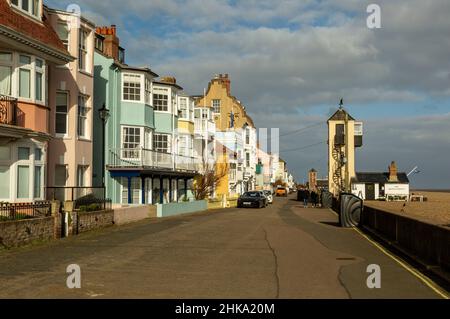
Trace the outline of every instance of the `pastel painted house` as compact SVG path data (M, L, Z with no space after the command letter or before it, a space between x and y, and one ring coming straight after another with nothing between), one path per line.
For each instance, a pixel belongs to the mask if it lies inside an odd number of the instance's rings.
M62 66L74 60L49 22L48 14L45 10L41 0L32 1L18 0L0 0L0 201L17 202L31 202L45 199L45 188L47 184L46 172L48 165L48 144L51 137L51 119L52 105L51 100L54 95L54 89L49 81L49 73L55 66Z
M50 85L55 89L49 92L50 116L50 131L52 138L49 143L48 182L50 186L63 187L74 187L92 187L92 175L93 123L94 110L93 106L94 96L93 84L94 68L94 51L95 29L94 24L82 17L74 24L73 14L60 10L48 9L49 22L56 31L70 54L77 59L62 66L51 66L51 74Z
M153 204L177 201L180 192L186 193L189 182L196 173L192 158L176 155L177 147L176 132L178 124L177 85L173 83L155 83L156 74L148 68L133 67L125 64L125 50L120 47L115 26L96 28L96 50L94 56L94 91L94 114L98 114L100 108L104 105L110 110L110 116L106 124L105 145L105 167L103 166L102 151L94 152L94 185L101 185L104 173L107 196L116 204L126 205L133 204ZM99 116L94 116L94 150L102 150L103 124Z

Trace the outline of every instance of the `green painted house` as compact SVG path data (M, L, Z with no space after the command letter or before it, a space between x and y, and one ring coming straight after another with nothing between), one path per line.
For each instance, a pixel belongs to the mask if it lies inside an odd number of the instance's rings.
M119 47L119 41L115 33L115 28L97 28L96 50L94 58L95 71L94 78L95 99L94 122L94 184L101 186L105 177L106 195L116 204L151 204L173 202L181 200L187 192L192 179L196 174L194 159L176 155L177 145L178 113L176 100L178 92L181 88L174 83L155 82L158 75L147 68L131 67L124 62L124 50ZM98 114L103 105L109 110L109 116L106 122L104 135L103 122Z

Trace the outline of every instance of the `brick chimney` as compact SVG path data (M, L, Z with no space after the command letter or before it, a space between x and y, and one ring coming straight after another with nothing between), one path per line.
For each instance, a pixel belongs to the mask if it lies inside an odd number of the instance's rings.
M172 84L176 84L176 78L171 76L165 76L161 78L161 82L166 83Z
M118 37L117 36L117 30L116 25L112 25L109 27L105 26L101 27L98 27L95 32L105 37L104 44L104 54L118 61L119 59L119 45L120 41Z
M389 167L389 182L398 182L398 173L397 166L395 162L396 161L392 161L390 166Z

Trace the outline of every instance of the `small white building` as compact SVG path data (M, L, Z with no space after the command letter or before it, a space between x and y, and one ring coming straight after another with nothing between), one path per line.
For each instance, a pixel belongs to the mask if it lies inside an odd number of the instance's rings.
M409 180L406 173L398 173L396 163L392 162L387 173L375 173L371 172L365 173L361 172L356 174L356 177L351 180L353 194L365 200L382 200L384 199L388 201L405 201L409 200Z

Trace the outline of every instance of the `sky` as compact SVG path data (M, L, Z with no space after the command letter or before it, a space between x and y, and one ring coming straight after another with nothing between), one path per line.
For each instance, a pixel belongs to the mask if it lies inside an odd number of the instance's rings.
M280 140L281 155L298 182L305 180L309 169L315 168L321 177L327 175L327 145L323 144L307 148L302 147L327 141L326 119L337 109L340 98L344 98L345 109L355 118L364 122L364 146L357 150L356 170L363 172L386 171L390 162L396 160L400 171L408 172L418 165L420 173L409 176L413 188L450 189L450 18L450 1L446 0L230 0L136 0L125 2L118 0L78 0L83 14L98 25L117 25L121 44L126 50L127 63L136 66L148 66L158 74L175 76L188 94L201 95L214 74L230 74L232 94L243 103L259 128L280 128L281 135L318 123L323 123L300 133L287 135ZM367 28L367 7L371 2L381 6L381 29ZM75 1L48 0L45 4L62 10Z

